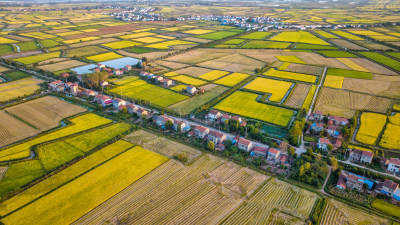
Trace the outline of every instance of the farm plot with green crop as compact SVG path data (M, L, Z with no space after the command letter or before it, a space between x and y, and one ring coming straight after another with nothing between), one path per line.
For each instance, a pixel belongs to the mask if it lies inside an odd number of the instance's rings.
M322 54L327 57L338 58L350 58L357 57L357 56L351 53L342 51L318 51L318 53Z
M336 68L329 68L327 72L327 75L336 76L347 77L352 78L363 79L367 79L371 80L372 78L372 73L368 72L359 71L342 69Z
M256 32L242 36L239 38L247 39L251 39L256 40L263 39L271 34L271 32L265 32L259 31L257 32Z
M388 57L375 52L358 52L361 54L375 61L385 65L394 69L400 71L400 65L399 61L397 61Z
M317 50L321 49L324 50L333 49L331 50L337 49L336 47L329 45L320 45L310 44L300 43L298 44L293 48L297 49L301 49L299 50L304 49Z
M287 48L292 44L290 43L281 42L269 41L255 40L251 40L242 46L241 48L248 49L285 49Z
M54 52L46 53L38 55L30 56L14 59L14 61L19 62L23 64L27 65L43 61L50 59L55 58L60 56L60 52L56 51L58 52Z
M36 43L35 41L32 41L28 42L22 42L17 44L20 49L20 51L29 51L39 49L39 47Z
M214 107L215 109L238 115L255 119L274 124L282 126L287 126L294 114L294 111L287 109L262 103L256 101L259 95L247 92L241 91L237 91L232 94L223 100Z
M126 97L137 100L142 100L161 107L167 107L174 104L189 98L186 96L167 89L162 88L158 86L150 84L142 80L137 80L132 82L131 82L115 88L109 90L109 92L114 94L126 96Z
M29 77L29 75L21 71L15 71L7 73L6 72L6 76L12 79L13 80L17 80L22 78Z
M330 44L321 39L306 31L282 31L284 32L280 33L272 38L270 39L274 41L291 42L295 42L312 44L321 45L330 45Z
M218 40L226 38L237 34L241 32L225 31L218 31L213 33L203 34L196 37L210 40Z

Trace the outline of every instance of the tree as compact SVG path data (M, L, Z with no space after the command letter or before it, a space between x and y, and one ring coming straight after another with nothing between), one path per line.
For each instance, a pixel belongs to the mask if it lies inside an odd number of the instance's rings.
M169 121L166 121L165 126L166 129L168 130L172 129L173 125L172 121L171 120L167 120Z
M304 169L307 171L311 169L311 164L308 162L307 161L304 165Z
M109 80L108 79L108 73L103 71L104 72L98 72L86 74L82 76L83 81L91 88L99 88L100 82Z
M209 141L207 145L207 148L210 150L214 150L214 142L213 141Z
M299 176L303 176L305 172L304 166L302 164L299 169Z
M178 124L177 128L177 132L180 133L182 131L181 124Z
M127 112L128 112L126 107L122 109L122 113L127 114Z
M336 158L332 156L329 161L333 171L336 171L338 168L338 162Z
M293 156L295 153L295 149L292 147L290 147L288 152L289 154L289 155Z
M334 145L330 144L327 146L328 150L328 151L332 151L333 150L333 146Z

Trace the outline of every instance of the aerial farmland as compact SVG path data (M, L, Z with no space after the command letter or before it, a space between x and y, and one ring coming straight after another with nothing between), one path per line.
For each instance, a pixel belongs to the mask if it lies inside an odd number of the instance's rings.
M0 181L0 224L307 224L400 225L400 21L398 2L381 0L321 2L243 1L160 1L64 2L56 1L30 3L9 1L3 4L0 19Z

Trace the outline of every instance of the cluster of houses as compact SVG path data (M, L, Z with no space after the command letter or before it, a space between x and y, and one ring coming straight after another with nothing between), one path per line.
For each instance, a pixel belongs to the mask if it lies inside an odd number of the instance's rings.
M332 145L334 150L341 147L342 143L343 136L341 131L342 127L348 125L349 123L348 119L336 116L330 116L332 115L325 116L322 111L317 110L307 119L310 121L312 121L312 123L309 130L307 130L307 134L314 133L318 134L321 132L326 132L329 138L319 138L317 145L319 149L328 150L328 145ZM324 121L324 117L327 117L327 121L325 125Z
M142 71L140 73L140 76L149 80L153 79L155 82L155 83L163 86L167 88L168 88L176 84L173 80L162 77L164 76L156 75L150 72ZM195 86L187 85L185 91L190 95L194 95L205 92L203 89L194 87Z
M96 68L93 69L93 72L103 72L101 71L107 72L110 76L114 75L119 76L123 75L124 73L132 70L132 66L130 65L126 65L121 69L115 69L107 67L103 64L97 64Z
M226 123L225 122L225 121L234 120L239 122L240 126L245 126L248 124L244 121L243 121L241 117L235 116L230 116L232 115L222 113L216 110L213 109L209 111L209 113L204 117L208 120L212 122Z
M343 169L336 185L336 187L342 190L353 189L361 192L366 191L369 193L379 194L388 196L396 200L400 201L400 193L399 184L390 180L386 178L384 182L376 181L344 170Z

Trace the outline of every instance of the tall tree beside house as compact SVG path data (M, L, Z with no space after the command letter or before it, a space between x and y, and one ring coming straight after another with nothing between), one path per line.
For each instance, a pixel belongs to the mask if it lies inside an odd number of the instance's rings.
M338 168L338 162L336 158L332 156L331 158L330 156L329 162L332 168L332 171L335 172Z
M83 75L82 78L84 82L85 83L91 88L99 88L101 80L102 81L108 81L108 73L106 72L94 72L96 73L91 73Z
M165 128L169 130L172 129L173 125L172 121L171 120L167 120L169 121L166 121L165 126Z
M293 125L289 131L288 139L290 144L292 145L299 146L301 143L301 137L302 133L305 123L301 121L295 121L293 124Z
M181 124L178 124L177 127L177 131L179 134L182 130Z
M207 148L210 150L214 150L214 142L213 141L209 141L207 145Z

